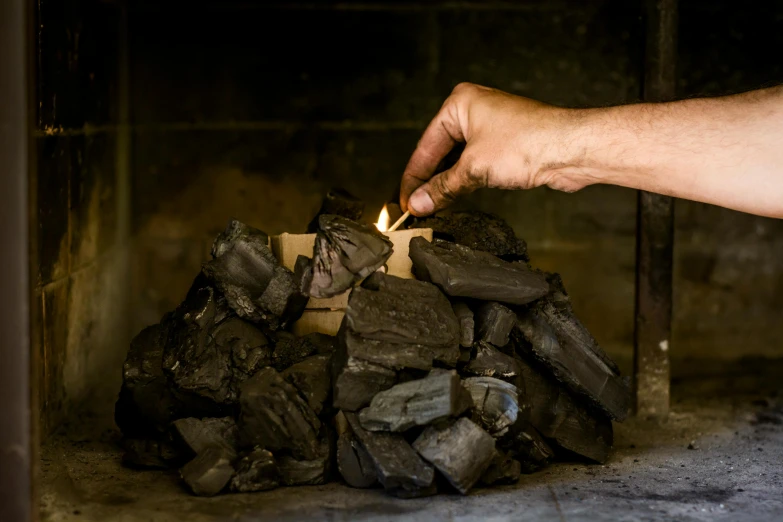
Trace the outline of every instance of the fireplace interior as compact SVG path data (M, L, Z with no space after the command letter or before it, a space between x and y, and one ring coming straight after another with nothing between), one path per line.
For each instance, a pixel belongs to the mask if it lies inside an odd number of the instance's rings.
M264 2L258 1L40 0L25 13L28 98L29 307L31 490L29 502L16 503L18 521L188 520L519 520L774 520L783 515L783 332L783 222L678 199L673 219L671 329L663 360L650 369L634 365L637 239L651 232L637 223L637 192L598 185L570 195L543 188L522 192L481 191L457 201L452 216L496 216L520 241L491 261L474 252L479 267L501 265L505 282L519 276L531 293L526 302L449 287L431 274L460 240L446 231L450 217L405 222L403 230L431 229L448 244L413 238L406 279L375 273L385 245L372 226L384 205L395 203L401 173L422 131L456 83L470 81L562 106L589 107L649 100L651 36L676 34L676 73L670 86L676 98L733 93L783 80L783 2L631 1L358 1ZM262 252L268 235L317 233L326 242L363 232L338 220L314 219L330 189L350 192L363 205L364 243L373 255L338 292L316 274L307 288L327 299L354 285L339 343L416 344L430 363L408 362L373 374L359 385L317 400L319 365L336 349L312 345L303 355L284 312L245 310L229 297L229 319L272 340L269 362L210 396L210 407L173 418L179 438L194 448L189 430L208 437L202 418L228 418L246 440L240 456L193 450L200 462L181 473L144 434L150 416L115 416L132 339L152 324L165 328L171 311L193 314L206 287L214 298L249 290L221 272L219 236L233 249L241 237ZM585 413L573 440L522 428L507 418L478 409L477 398L531 385L539 374L555 396ZM555 311L572 314L597 347L550 363L535 350L536 321ZM330 480L299 481L275 475L269 487L258 486L266 458L295 467L333 444ZM252 402L300 416L327 431L263 436L269 421ZM239 457L254 462L255 492L232 477L242 465L235 460L222 486L201 478ZM574 373L593 363L609 376L608 392L548 369L574 363ZM176 394L188 389L181 364L204 368L184 350L165 369ZM633 385L654 370L662 372L663 392ZM403 453L422 466L403 479L386 469L398 469ZM330 364L330 379L344 378L355 351ZM480 454L510 433L517 437L513 451ZM661 8L675 14L675 24L655 26ZM403 413L402 401L424 403L415 415ZM377 319L378 310L408 322L393 324ZM293 347L284 362L272 357L288 342ZM270 406L274 388L293 395ZM476 345L463 339L469 314ZM487 269L472 268L464 286ZM469 463L441 457L450 449Z

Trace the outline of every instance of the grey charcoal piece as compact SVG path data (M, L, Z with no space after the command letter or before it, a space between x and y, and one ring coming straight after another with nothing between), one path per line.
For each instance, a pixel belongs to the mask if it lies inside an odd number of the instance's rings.
M473 358L463 369L464 373L480 376L493 377L507 381L519 387L523 386L521 378L521 368L517 359L505 354L490 344L482 341L475 343L476 354ZM524 392L524 388L520 391Z
M516 313L505 305L495 302L487 302L479 305L476 309L475 317L476 331L475 340L484 341L498 347L505 347L509 342L509 336L516 323Z
M298 255L295 262L294 269L294 280L301 293L307 295L311 284L312 283L313 269L312 259L303 255Z
M311 281L309 291L310 296L320 298L330 297L340 294L381 267L392 254L393 248L391 241L374 227L335 215L321 215L314 247Z
M541 364L558 380L578 396L584 398L593 406L615 420L621 421L626 418L630 404L631 397L628 382L612 371L593 351L589 346L583 343L583 338L574 336L567 323L560 320L555 316L551 323L548 316L540 312L529 310L519 315L517 329L522 336L516 347L525 358L530 358Z
M272 453L257 445L254 449L242 456L236 463L236 472L230 483L230 489L234 492L255 492L273 489L280 485L280 480L279 473L276 461Z
M555 455L553 450L533 426L528 421L520 421L514 427L512 431L508 435L498 442L498 447L511 453L521 464L522 473L532 473L541 469L550 463Z
M240 317L257 323L261 323L273 330L285 327L300 317L308 299L301 291L293 273L284 267L280 266L267 244L268 239L266 235L237 222L231 222L227 230L219 236L213 247L214 259L204 265L202 271L224 295L229 305Z
M611 451L613 443L613 429L611 420L603 413L590 410L574 399L571 393L550 376L545 376L532 366L520 360L526 387L526 396L530 406L530 422L544 437L557 446L600 463L605 462Z
M313 355L296 364L291 366L282 372L282 377L287 381L295 386L316 415L322 412L331 392L331 355Z
M365 206L365 202L354 196L345 190L340 188L333 188L328 191L323 200L319 211L309 224L307 228L307 233L315 233L318 229L320 216L329 214L336 215L352 220L357 221L362 217Z
M170 317L171 324L162 360L162 367L179 398L188 396L213 403L224 408L224 412L236 402L239 385L253 373L270 362L271 350L266 337L255 325L232 315L222 296L212 286L204 286L190 291L185 300ZM189 414L184 416L202 417L206 415ZM214 412L208 416L217 416L219 412Z
M213 446L221 448L232 454L236 454L236 450L238 442L238 429L235 421L232 417L199 419L190 417L176 420L172 424L174 430L178 437L193 454L200 454L208 448Z
M470 394L474 405L473 410L473 420L483 427L489 434L496 438L504 437L516 423L525 416L526 411L520 408L519 399L519 391L514 385L493 377L473 377L462 380L462 385Z
M213 243L211 251L213 258L219 257L234 245L237 241L241 241L245 237L250 237L257 238L265 244L268 242L268 235L264 232L241 222L235 219L231 219L228 224L225 230L216 237Z
M333 407L348 411L355 411L368 404L377 393L391 387L397 381L397 375L394 369L362 359L363 352L357 352L354 346L357 343L346 342L343 331L342 339L332 361L333 383Z
M351 294L346 312L346 324L350 330L365 339L399 343L420 344L426 346L450 349L456 360L459 341L459 323L448 300L434 285L425 282L388 275L378 272L367 278L360 288L356 288Z
M456 371L435 371L425 378L398 384L374 396L369 406L360 412L359 417L362 427L370 431L382 431L403 432L415 426L423 426L442 419L459 415L469 404L460 400L461 396L460 380Z
M461 347L468 348L472 347L474 340L474 328L475 330L474 314L467 304L462 301L457 301L452 304L452 308L456 317L458 319L460 334L459 338Z
M620 371L617 365L600 347L588 330L575 315L572 307L570 298L565 289L561 276L557 273L542 272L550 286L550 293L544 298L535 304L534 308L543 313L550 322L556 322L552 319L557 316L560 322L567 323L566 328L570 331L570 335L580 340L582 344L588 345L595 355L614 373L619 375Z
M412 445L424 459L434 465L460 493L466 494L480 478L492 462L495 456L495 439L475 423L464 417L446 425L441 424L427 427Z
M180 452L177 447L165 440L141 439L126 438L121 442L124 450L122 461L124 465L135 468L158 469L168 469L175 465L182 457Z
M253 324L236 317L229 317L216 326L210 333L216 345L230 354L231 364L233 371L233 377L232 388L236 391L241 382L253 375L259 369L269 365L271 361L272 347L263 332Z
M319 444L318 452L315 458L311 459L297 459L287 455L280 455L277 460L281 483L287 486L302 485L319 485L327 483L330 479L332 467L334 449L328 437L323 437Z
M211 334L219 320L220 304L218 294L212 287L204 287L195 292L180 305L172 316L172 322L162 360L162 366L171 383L181 392L201 397L219 404L232 404L236 397L232 388L233 372L230 347L218 345Z
M479 211L454 211L452 212L442 212L434 216L416 220L410 228L432 228L436 238L445 239L476 250L483 251L512 260L527 260L527 247L525 241L517 238L512 227L505 221L494 215Z
M337 468L346 483L354 488L369 488L377 483L377 474L372 459L356 437L343 411L338 411L334 418L333 423L337 433L336 456Z
M272 361L271 365L278 371L282 371L291 366L302 361L317 351L317 347L312 343L308 337L298 337L288 332L282 331L276 333L276 338L274 350L271 357Z
M346 418L357 439L369 456L377 473L378 480L388 492L398 495L404 495L415 496L431 489L435 476L433 467L422 459L401 434L367 431L362 428L356 415L352 413L345 413Z
M440 241L429 242L421 237L415 237L410 241L409 256L413 263L414 272L418 278L435 284L451 297L465 297L520 305L529 303L547 294L550 286L542 275L531 270L521 263L508 263L488 253L474 250L457 244Z
M318 435L321 425L319 419L294 386L284 380L282 376L272 368L266 367L242 384L239 397L240 413L238 422L241 442L246 446L258 445L274 452L285 449L291 450L294 457L309 460L317 458L319 451Z
M337 462L338 470L345 481L349 485L356 488L368 488L377 483L377 476L375 468L369 455L351 431L339 435L337 443Z
M332 354L337 350L337 338L334 336L322 333L314 332L304 336L312 345L316 347L316 353L320 355Z
M486 485L503 484L511 484L515 483L519 480L521 472L521 465L519 461L513 458L510 452L497 451L496 455L492 462L480 479L481 483Z
M171 320L164 318L161 324L148 327L143 330L132 340L122 371L123 382L118 401L115 406L115 422L126 437L137 438L151 438L158 437L165 432L168 425L178 412L179 403L172 394L162 368L162 357Z
M459 358L460 352L457 345L435 347L423 344L409 343L396 343L363 338L346 328L344 334L338 334L339 340L338 351L344 348L349 356L394 369L408 369L427 370L432 369L435 362L441 363L443 366L454 367Z
M210 447L185 465L180 471L180 475L195 495L202 496L213 496L222 491L229 482L235 472L231 462L234 456L220 448Z

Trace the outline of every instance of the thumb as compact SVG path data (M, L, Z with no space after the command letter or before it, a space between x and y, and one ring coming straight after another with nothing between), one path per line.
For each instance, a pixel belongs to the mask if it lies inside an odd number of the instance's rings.
M472 169L468 168L463 156L453 167L434 176L426 183L420 186L409 198L408 207L415 216L425 216L431 214L448 206L459 196L472 192L479 188L486 187L487 176L478 174Z

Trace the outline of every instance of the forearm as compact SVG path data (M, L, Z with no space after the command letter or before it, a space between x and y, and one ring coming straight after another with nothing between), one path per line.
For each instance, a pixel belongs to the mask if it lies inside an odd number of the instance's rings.
M778 87L729 97L690 100L661 104L641 104L607 108L568 111L569 124L563 127L559 145L553 148L559 158L541 166L541 172L550 185L566 188L598 183L615 184L714 204L766 216L783 217L783 88Z

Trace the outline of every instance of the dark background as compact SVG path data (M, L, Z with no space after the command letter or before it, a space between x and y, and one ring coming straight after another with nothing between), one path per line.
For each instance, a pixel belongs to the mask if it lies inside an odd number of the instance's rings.
M562 106L587 107L639 101L643 77L644 35L643 4L635 1L397 2L67 1L39 0L35 15L35 142L37 171L32 181L34 269L34 345L44 434L59 423L77 405L101 390L115 394L129 337L179 303L215 235L232 215L271 233L303 231L330 185L342 186L367 200L371 216L395 192L403 168L424 127L457 82L472 81ZM670 343L674 375L721 371L741 357L783 357L783 330L778 325L783 299L783 222L677 200L676 212L674 332ZM462 200L460 206L489 210L506 218L529 244L533 265L562 273L578 313L603 346L627 369L631 361L636 197L632 190L600 186L569 195L543 188L523 193L484 191ZM678 96L685 97L739 92L783 81L783 2L680 1Z

